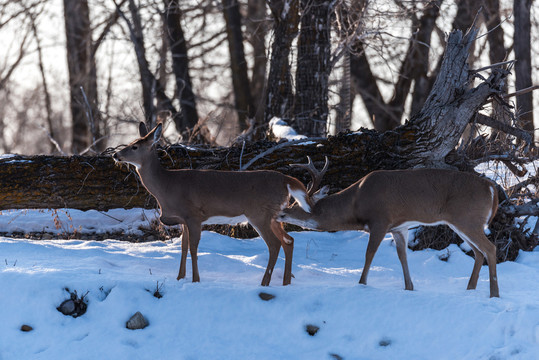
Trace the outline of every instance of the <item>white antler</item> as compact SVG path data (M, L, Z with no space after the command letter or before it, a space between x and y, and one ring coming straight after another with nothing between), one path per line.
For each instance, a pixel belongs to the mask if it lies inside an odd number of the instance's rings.
M311 176L312 180L307 187L309 196L313 196L318 189L323 177L327 171L329 166L329 161L327 155L325 158L325 164L323 168L319 171L315 166L310 157L311 156L307 156L308 162L307 164L290 164L290 166L300 167L308 171Z

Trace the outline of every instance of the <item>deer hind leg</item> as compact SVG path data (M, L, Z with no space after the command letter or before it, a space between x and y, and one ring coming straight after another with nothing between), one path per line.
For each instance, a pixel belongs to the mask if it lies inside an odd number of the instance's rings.
M293 245L294 238L287 234L283 227L283 224L277 222L273 219L270 224L272 231L276 237L280 240L281 245L285 254L285 266L283 280L283 285L288 285L291 283L292 271Z
M474 253L474 258L475 258L473 270L467 287L467 290L472 290L476 289L477 284L480 271L484 261L484 256L483 254L476 246L469 242L467 242L470 246L472 249Z
M410 275L407 260L407 255L406 251L407 247L407 243L408 229L400 229L392 231L392 235L395 241L398 255L402 268L404 277L405 285L405 290L413 290L413 284Z
M198 257L197 259L198 245L200 240L201 234L201 223L196 221L187 222L186 226L188 230L189 249L191 257L192 267L192 282L199 282L200 278L198 268ZM182 253L183 251L183 243L182 245Z
M458 233L461 238L470 244L476 255L474 266L468 286L468 288L475 288L479 274L480 269L483 263L483 257L486 257L489 270L490 292L490 297L499 297L499 291L497 279L496 262L497 264L496 253L496 247L486 236L482 228L470 227L462 226L458 228L453 225L449 225L453 230ZM481 255L477 257L477 253L481 253Z
M369 239L365 257L365 262L362 273L359 283L365 285L367 284L367 278L370 267L374 256L377 250L387 231L385 229L373 227L370 231Z
M263 239L268 247L269 253L269 257L267 267L261 283L262 286L269 286L274 267L276 263L280 249L281 245L280 241L273 231L270 222L263 220L255 220L249 219L250 224L254 227Z
M187 226L183 224L182 227L181 248L181 258L179 271L177 279L178 280L185 278L186 274L186 265L187 255L189 247L189 234Z

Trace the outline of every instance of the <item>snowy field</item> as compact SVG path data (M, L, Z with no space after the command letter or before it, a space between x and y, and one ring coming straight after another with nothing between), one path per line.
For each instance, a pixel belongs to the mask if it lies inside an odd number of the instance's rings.
M180 240L136 244L111 240L102 241L62 240L35 241L0 237L0 359L392 359L539 359L539 251L521 253L517 261L498 264L500 298L489 299L488 268L483 267L477 291L465 291L474 261L453 244L446 250L407 251L415 291L405 291L400 264L392 241L387 236L374 259L367 286L359 285L368 235L358 232L294 232L295 244L292 286L281 286L284 261L282 251L269 288L259 286L269 257L262 239L240 240L204 231L199 248L200 283L191 283L190 259L187 280L176 281L180 255ZM127 227L152 215L131 210L106 213L72 211L65 223L81 230L120 226ZM34 211L17 216L17 212L2 212L0 227L14 229L25 224L28 231L51 225L51 213ZM87 292L88 311L78 319L63 315L55 309L69 296L66 287L82 295ZM139 310L149 322L149 326L141 330L126 330L126 321ZM259 299L261 290L276 296L270 302ZM304 330L309 324L320 328L313 337ZM159 299L152 296L158 285L163 296ZM33 332L21 332L21 325L31 325ZM451 255L446 263L438 258L448 251Z

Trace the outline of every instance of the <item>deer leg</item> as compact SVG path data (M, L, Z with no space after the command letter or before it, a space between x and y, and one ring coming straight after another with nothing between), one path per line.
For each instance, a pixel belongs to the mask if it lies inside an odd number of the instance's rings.
M406 251L407 245L407 238L408 232L407 228L402 230L392 232L392 234L396 244L397 252L402 268L404 277L405 285L405 290L413 290L413 284L410 275L407 260L407 255Z
M496 254L496 246L487 238L482 229L468 228L456 228L455 226L451 226L452 229L459 234L459 236L472 245L472 249L476 248L480 252L482 256L476 256L474 267L468 286L469 289L472 284L474 289L477 282L478 275L483 262L482 257L486 257L489 270L490 293L490 297L499 297L499 291L497 279L496 265L497 261Z
M269 255L268 264L264 275L261 284L263 286L269 286L274 267L276 263L280 249L281 243L279 239L275 235L272 229L271 223L263 220L258 221L249 219L249 221L251 224L257 231L263 239L267 246L269 251ZM286 273L284 277L285 279L287 274Z
M490 293L490 297L499 297L499 291L497 279L497 274L496 267L497 263L496 246L487 238L482 229L476 233L474 239L478 239L478 247L487 259L489 270Z
M382 230L378 228L374 228L370 230L370 234L365 258L365 262L362 273L359 283L365 285L367 284L367 278L370 267L374 256L379 246L385 235L386 229Z
M283 285L289 285L291 282L292 272L293 244L293 238L287 234L283 227L283 224L272 220L271 223L271 227L274 234L280 241L282 247L285 254L285 264L283 280Z
M467 240L468 245L470 245L474 253L474 260L475 258L473 270L469 281L468 283L467 290L472 290L476 289L477 284L480 271L484 261L484 256L480 250L470 242L468 241Z
M198 270L197 254L199 241L201 236L201 223L192 221L192 222L187 223L188 231L189 245L189 249L191 257L192 267L192 282L199 282L200 278Z
M182 224L181 250L181 258L179 271L177 279L178 280L185 278L186 274L186 265L187 255L189 247L189 235L187 226L184 224Z

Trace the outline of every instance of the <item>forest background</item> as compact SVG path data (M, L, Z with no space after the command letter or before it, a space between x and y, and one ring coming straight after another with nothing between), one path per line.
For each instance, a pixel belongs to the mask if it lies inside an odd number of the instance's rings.
M394 128L421 109L438 73L448 33L455 29L467 30L474 22L480 31L467 62L472 70L516 59L507 80L507 94L539 84L538 49L531 46L539 40L539 13L531 0L378 1L252 0L204 0L190 1L168 0L53 0L0 1L0 44L4 50L0 57L0 152L27 154L95 154L133 138L138 121L145 120L150 126L160 120L165 121L167 138L172 142L231 145L241 133L254 140L267 138L270 119L283 119L299 133L309 136L320 136L365 127L383 131ZM493 101L482 113L534 133L533 118L538 116L538 97L531 91L508 100L517 116L510 116Z

